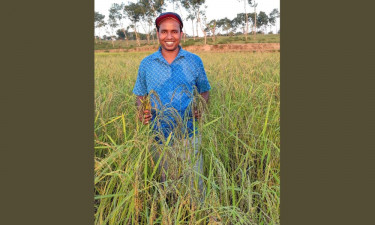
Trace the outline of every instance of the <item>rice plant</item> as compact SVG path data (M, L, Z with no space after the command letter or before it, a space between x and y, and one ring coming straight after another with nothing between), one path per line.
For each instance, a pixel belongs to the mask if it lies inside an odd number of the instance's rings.
M204 174L197 174L192 168L194 163L182 162L178 157L178 151L186 151L186 146L180 145L173 148L169 145L170 138L165 140L162 145L156 145L157 151L167 156L170 167L165 175L166 182L160 183L162 173L157 169L161 162L154 159L151 154L155 149L154 135L151 126L146 126L137 120L137 110L135 104L135 97L132 93L140 60L152 52L140 52L136 53L95 53L95 135L95 224L102 224L280 224L280 217L280 92L280 53L196 53L202 58L211 87L209 104L205 106L201 101L193 102L200 108L206 108L203 118L196 124L201 136L201 151L204 161ZM204 180L204 194L199 188L196 182L200 179Z

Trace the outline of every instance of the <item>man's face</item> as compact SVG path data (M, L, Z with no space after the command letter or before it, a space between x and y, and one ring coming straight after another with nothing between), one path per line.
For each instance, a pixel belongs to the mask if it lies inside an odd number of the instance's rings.
M157 32L157 35L160 43L163 50L170 51L176 51L178 48L178 46L182 37L182 32L180 32L180 27L178 22L172 19L166 19L160 24L159 28L159 32Z

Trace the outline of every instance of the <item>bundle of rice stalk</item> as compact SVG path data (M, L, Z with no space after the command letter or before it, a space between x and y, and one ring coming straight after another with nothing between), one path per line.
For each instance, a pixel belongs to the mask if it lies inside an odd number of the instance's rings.
M147 95L142 99L140 99L140 100L142 104L141 103L141 107L140 111L143 116L143 113L147 110L150 114L151 110L151 104L149 95Z

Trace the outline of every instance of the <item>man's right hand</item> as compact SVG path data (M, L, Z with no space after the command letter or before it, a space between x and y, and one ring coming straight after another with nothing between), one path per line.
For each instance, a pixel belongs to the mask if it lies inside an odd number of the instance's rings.
M138 119L145 124L149 124L150 121L152 117L150 110L148 109L143 108L142 103L142 102L145 97L146 96L137 96L136 103L137 109L139 110L138 113Z
M139 113L141 114L143 114L139 116L139 120L144 124L146 125L147 123L148 125L152 117L151 112L148 110L144 110L143 113Z

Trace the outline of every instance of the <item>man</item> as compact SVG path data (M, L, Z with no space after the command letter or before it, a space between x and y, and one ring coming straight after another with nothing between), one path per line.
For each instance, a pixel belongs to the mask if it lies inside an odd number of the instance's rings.
M170 12L166 12L161 14L155 21L157 31L157 35L160 45L159 50L143 59L139 67L138 75L133 92L137 97L136 103L139 111L139 119L145 124L151 123L154 130L157 134L156 140L161 144L165 144L168 138L172 146L176 146L183 141L185 147L194 148L197 155L200 142L200 137L197 132L194 122L194 118L200 119L202 112L192 105L195 89L207 103L209 99L209 91L211 88L206 76L202 61L198 56L182 49L179 44L183 36L182 28L183 22L178 14ZM152 111L141 106L147 97L150 98ZM195 166L199 173L203 174L202 156ZM186 150L182 155L182 159L191 159ZM162 166L168 173L168 159ZM200 188L203 183L200 179ZM166 178L162 176L162 182Z

